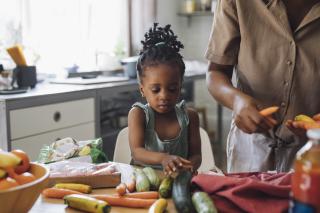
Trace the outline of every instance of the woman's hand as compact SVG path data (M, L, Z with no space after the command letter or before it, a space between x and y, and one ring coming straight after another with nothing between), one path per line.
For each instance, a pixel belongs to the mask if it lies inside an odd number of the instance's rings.
M275 124L274 122L270 122L270 118L262 116L259 112L258 105L257 101L250 97L251 96L243 95L239 95L234 98L233 107L234 114L235 118L235 123L237 127L246 133L250 134L253 133L260 133L265 132L272 128Z
M177 172L178 170L187 169L193 171L193 166L191 162L191 161L185 159L175 155L169 155L169 154L165 156L162 161L162 165L164 170L165 175L170 175L174 172Z
M304 128L304 123L291 120L287 120L285 125L286 125L287 128L297 136L303 141L306 141L307 140L306 131L305 126Z

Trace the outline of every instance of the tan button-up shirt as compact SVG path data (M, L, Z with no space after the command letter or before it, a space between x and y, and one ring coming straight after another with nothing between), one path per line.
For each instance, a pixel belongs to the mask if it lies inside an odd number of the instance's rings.
M280 171L289 171L296 152L306 141L299 141L284 125L287 120L299 114L313 115L320 112L320 3L316 3L293 33L286 14L285 6L281 0L218 0L217 6L214 18L213 27L206 56L208 60L218 64L229 65L235 65L235 71L237 82L237 88L258 100L266 107L274 105L280 106L280 111L276 116L281 125L266 135L260 134L246 134L236 127L233 121L227 143L228 172L253 171L263 171L276 169Z

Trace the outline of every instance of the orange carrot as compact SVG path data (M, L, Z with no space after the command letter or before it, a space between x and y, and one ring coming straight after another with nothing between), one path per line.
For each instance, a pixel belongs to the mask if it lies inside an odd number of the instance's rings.
M112 206L117 206L133 208L148 208L158 199L146 199L134 198L130 198L122 196L115 196L103 194L104 195L91 195L91 197L93 197L99 200L101 200L105 201Z
M42 195L48 198L53 198L62 199L64 196L72 194L83 194L83 193L76 191L67 189L53 188L47 188L42 191Z
M120 183L116 188L116 192L117 192L119 196L123 196L126 192L126 189L127 187L125 183Z
M320 128L320 124L315 122L298 121L297 121L293 121L293 125L295 128L299 128L307 130L310 129L316 128Z
M307 131L309 129L320 128L320 124L315 122L313 123L309 122L305 122L304 127Z
M148 191L146 192L140 192L128 193L124 195L124 197L133 198L148 199L158 199L159 197L159 192L155 191Z
M260 114L263 116L269 116L278 111L279 109L279 107L275 106L271 106L273 107L269 107L264 109L260 111Z

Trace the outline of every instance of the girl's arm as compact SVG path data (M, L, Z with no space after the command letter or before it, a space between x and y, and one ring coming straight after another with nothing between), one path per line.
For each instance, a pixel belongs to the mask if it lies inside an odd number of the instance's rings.
M129 135L129 143L131 151L132 158L136 161L138 162L142 162L146 164L161 164L163 159L167 154L165 153L155 152L146 150L144 146L144 142L145 122L145 115L142 109L135 107L129 111L128 119Z
M189 145L189 153L188 160L190 160L193 166L193 170L195 171L200 167L202 159L201 152L201 143L199 127L199 117L197 112L191 109L188 109L189 121L188 135Z

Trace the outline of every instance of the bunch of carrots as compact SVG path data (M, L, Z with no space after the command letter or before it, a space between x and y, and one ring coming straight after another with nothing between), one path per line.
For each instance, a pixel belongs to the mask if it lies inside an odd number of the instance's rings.
M121 182L116 188L116 194L108 195L110 194L101 194L91 195L89 191L78 190L80 189L80 187L64 188L60 188L54 187L43 190L42 195L48 198L63 199L66 195L77 194L86 194L90 197L97 198L95 199L106 201L109 205L114 206L126 207L133 208L148 208L152 206L156 202L159 197L159 193L157 191L139 192L135 192L135 185L134 180L126 184ZM72 184L75 185L77 184Z

